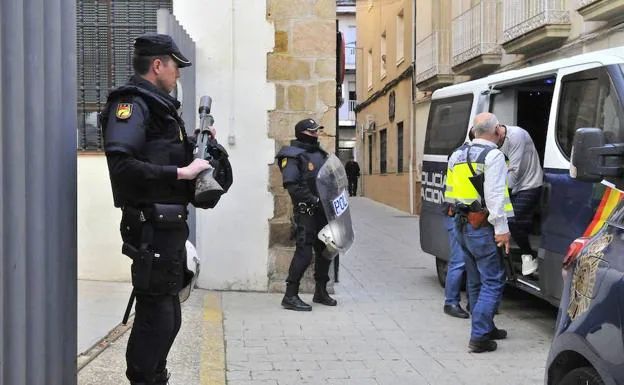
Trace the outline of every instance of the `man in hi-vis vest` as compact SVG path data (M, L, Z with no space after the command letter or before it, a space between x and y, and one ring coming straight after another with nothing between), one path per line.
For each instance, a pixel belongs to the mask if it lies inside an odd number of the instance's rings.
M497 247L504 247L508 254L510 235L507 218L514 216L506 182L507 168L504 155L498 148L504 139L504 128L500 125L496 116L490 113L482 113L475 117L473 131L476 139L459 147L449 158L446 183L445 198L452 208L455 224L452 234L461 246L461 251L464 255L472 326L469 347L471 351L476 353L496 350L497 344L494 340L506 339L507 331L496 327L493 321L496 307L501 299L504 286L504 266Z

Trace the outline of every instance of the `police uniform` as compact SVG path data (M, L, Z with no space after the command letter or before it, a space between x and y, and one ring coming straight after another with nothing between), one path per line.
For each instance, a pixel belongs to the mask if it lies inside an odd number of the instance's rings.
M507 217L513 217L513 211L506 182L507 171L504 156L494 143L483 139L476 139L469 143L464 144L451 155L448 165L445 198L455 209L455 226L451 233L461 246L454 251L462 254L467 274L467 291L471 314L471 334L469 346L473 352L493 351L497 348L495 340L506 338L507 332L494 326L494 316L497 305L501 301L504 284L504 267L495 242L495 235L508 233Z
M315 260L315 270L314 275L316 286L313 302L335 307L336 301L329 296L326 289L326 285L329 280L329 269L331 261L322 256L325 246L317 237L318 233L328 222L319 201L316 185L316 177L319 170L326 161L328 154L319 146L317 138L304 134L304 130L315 131L323 128L312 119L306 119L299 122L295 127L295 134L298 140L293 140L290 146L286 146L280 150L276 157L283 177L283 185L288 191L293 204L293 213L295 228L295 236L296 248L290 265L285 296L282 302L282 306L287 309L302 311L311 311L311 306L302 301L298 295L300 282L306 269L311 263L314 250Z
M166 358L181 325L181 313L178 293L193 276L187 268L185 243L189 233L186 221L188 203L192 203L194 182L177 179L177 170L192 163L194 144L187 137L183 121L178 114L179 102L168 94L140 76L134 74L125 85L111 92L101 117L104 140L115 206L122 209L120 229L123 242L122 252L132 259L131 275L136 303L134 322L126 352L127 369L126 374L132 385L167 384ZM148 34L135 39L135 54L140 56L169 55L182 67L191 66L190 62L180 53L172 39L166 35Z

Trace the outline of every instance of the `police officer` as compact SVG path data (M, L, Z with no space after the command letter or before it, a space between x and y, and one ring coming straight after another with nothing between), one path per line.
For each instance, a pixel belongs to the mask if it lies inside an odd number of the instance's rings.
M314 276L316 284L313 302L335 307L337 301L329 296L326 287L329 277L330 260L322 256L325 245L317 237L320 230L328 223L319 200L316 184L316 177L320 168L324 164L328 154L320 146L318 140L319 130L324 129L314 119L304 119L296 124L295 129L296 140L292 141L290 146L283 147L276 156L283 178L283 185L288 191L293 204L293 212L295 224L296 249L289 270L286 292L281 304L286 309L301 311L311 311L313 307L302 301L298 295L300 282L306 269L311 263L314 249L315 259L315 269Z
M446 201L455 207L455 226L452 233L461 247L455 251L463 254L467 275L468 297L471 313L471 335L469 343L470 350L477 353L496 350L498 344L494 341L506 338L507 332L494 326L494 316L496 307L501 299L504 286L504 266L497 247L504 247L508 254L510 235L507 218L513 216L513 211L506 182L507 170L504 154L498 149L504 139L504 129L492 113L482 113L475 117L473 132L476 138L455 150L449 159L445 195Z
M166 385L169 377L166 367L167 355L181 326L181 312L178 293L193 275L186 267L187 204L193 200L194 178L202 171L211 167L207 161L193 158L193 142L187 137L183 121L178 114L179 102L168 94L175 88L180 68L190 66L191 62L180 52L170 36L159 34L148 34L137 37L134 43L133 69L135 73L125 85L111 92L101 118L106 153L115 207L121 208L122 214L120 229L123 242L122 252L132 259L133 294L136 298L135 319L126 350L127 377L133 385Z

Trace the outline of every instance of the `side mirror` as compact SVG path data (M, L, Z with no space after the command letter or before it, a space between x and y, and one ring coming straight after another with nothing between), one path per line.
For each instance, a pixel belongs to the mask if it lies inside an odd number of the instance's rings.
M570 163L570 176L581 181L592 182L599 182L606 177L613 177L618 178L623 175L624 153L624 143L612 144L605 144L605 139L604 132L598 128L579 128L575 133Z
M598 128L578 128L575 134L571 153L570 166L570 176L581 181L592 182L600 182L602 178L598 171L600 164L600 159L599 155L592 152L591 148L598 148L604 146L605 139L603 131Z

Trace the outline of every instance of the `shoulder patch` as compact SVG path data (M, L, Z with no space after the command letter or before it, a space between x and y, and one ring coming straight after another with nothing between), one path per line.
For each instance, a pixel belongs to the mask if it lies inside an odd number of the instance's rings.
M287 163L287 158L283 158L281 161L281 167L282 169L286 167Z
M314 165L311 161L310 163L309 161L308 166L309 171L313 171L314 169Z
M116 110L116 117L121 120L126 120L131 117L132 114L133 104L129 103L119 103Z

